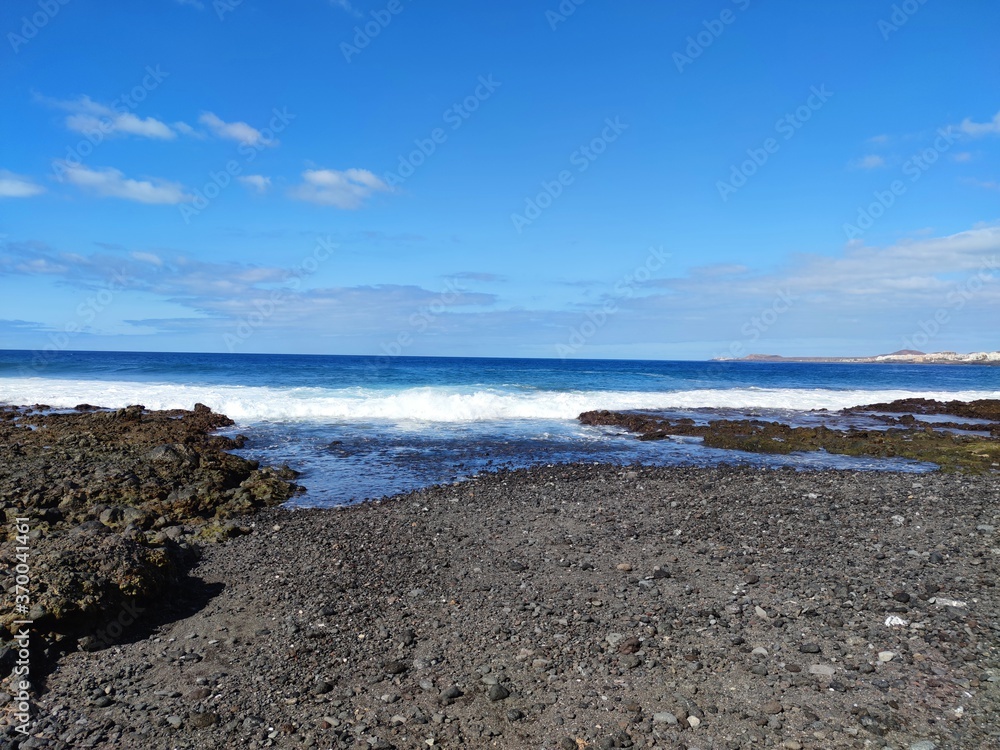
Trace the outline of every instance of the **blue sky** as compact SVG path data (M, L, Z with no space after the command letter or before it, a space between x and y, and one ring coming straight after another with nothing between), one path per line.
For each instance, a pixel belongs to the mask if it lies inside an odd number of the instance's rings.
M755 352L807 355L996 349L1000 285L1000 6L988 0L808 3L743 0L659 4L648 0L478 3L365 0L158 0L124 5L78 0L10 1L0 10L0 348L698 359Z

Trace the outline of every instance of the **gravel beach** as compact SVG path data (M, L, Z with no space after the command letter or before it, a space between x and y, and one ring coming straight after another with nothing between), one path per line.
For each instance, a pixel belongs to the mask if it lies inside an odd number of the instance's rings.
M119 643L96 651L72 651L57 661L35 703L33 736L19 747L108 748L642 748L892 748L896 750L968 750L1000 747L1000 612L996 584L1000 550L1000 477L983 476L581 466L556 466L496 474L339 510L268 509L243 519L242 535L206 545L176 593L142 609ZM23 740L8 728L6 742Z

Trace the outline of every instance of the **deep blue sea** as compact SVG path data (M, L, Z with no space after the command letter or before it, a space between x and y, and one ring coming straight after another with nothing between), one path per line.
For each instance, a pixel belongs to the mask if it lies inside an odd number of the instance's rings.
M977 365L852 365L780 363L508 359L75 352L0 351L0 404L43 404L64 409L83 403L115 408L140 403L151 409L190 408L198 401L232 417L249 440L243 454L271 464L286 463L303 473L299 481L309 489L295 503L328 507L468 477L484 470L573 461L675 465L749 464L759 466L823 467L923 471L934 467L906 461L855 459L819 453L767 456L705 448L695 439L641 442L614 429L580 426L575 417L588 409L646 409L703 420L749 415L806 424L829 418L812 412L915 396L944 399L1000 398L1000 367ZM864 416L839 421L866 425Z

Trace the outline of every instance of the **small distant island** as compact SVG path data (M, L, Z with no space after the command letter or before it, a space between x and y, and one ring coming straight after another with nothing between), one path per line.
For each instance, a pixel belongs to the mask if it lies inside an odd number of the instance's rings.
M810 363L864 363L949 364L983 364L1000 365L1000 351L967 353L963 354L951 351L929 353L908 349L904 349L892 353L872 356L844 357L788 357L771 354L752 354L742 357L716 357L711 361L789 362Z

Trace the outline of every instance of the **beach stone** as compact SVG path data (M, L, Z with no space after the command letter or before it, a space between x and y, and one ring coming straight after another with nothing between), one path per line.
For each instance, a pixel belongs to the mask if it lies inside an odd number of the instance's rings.
M928 740L922 740L914 743L910 745L909 750L936 750L937 745L934 741Z
M878 661L885 663L890 662L897 655L891 651L882 651L878 653Z
M699 727L701 723L701 719L696 716L687 716L687 722L692 729L695 729Z
M494 702L506 699L510 696L510 692L504 687L498 684L495 684L489 687L488 694L489 700Z
M217 722L218 718L216 714L211 712L198 712L191 714L190 723L194 728L206 728L212 726Z
M409 666L404 660L393 660L385 664L385 670L388 674L393 675L401 674L407 671Z
M765 703L762 708L765 714L772 715L779 714L783 712L783 707L780 702L776 701L772 701Z
M809 670L808 670L810 674L824 676L833 676L836 670L832 665L817 664L815 665L810 665Z
M819 645L812 642L801 644L799 648L800 652L805 653L813 654L822 652Z
M665 712L657 712L653 714L653 719L654 723L659 723L671 725L676 725L678 722L678 718L673 713L664 711Z

